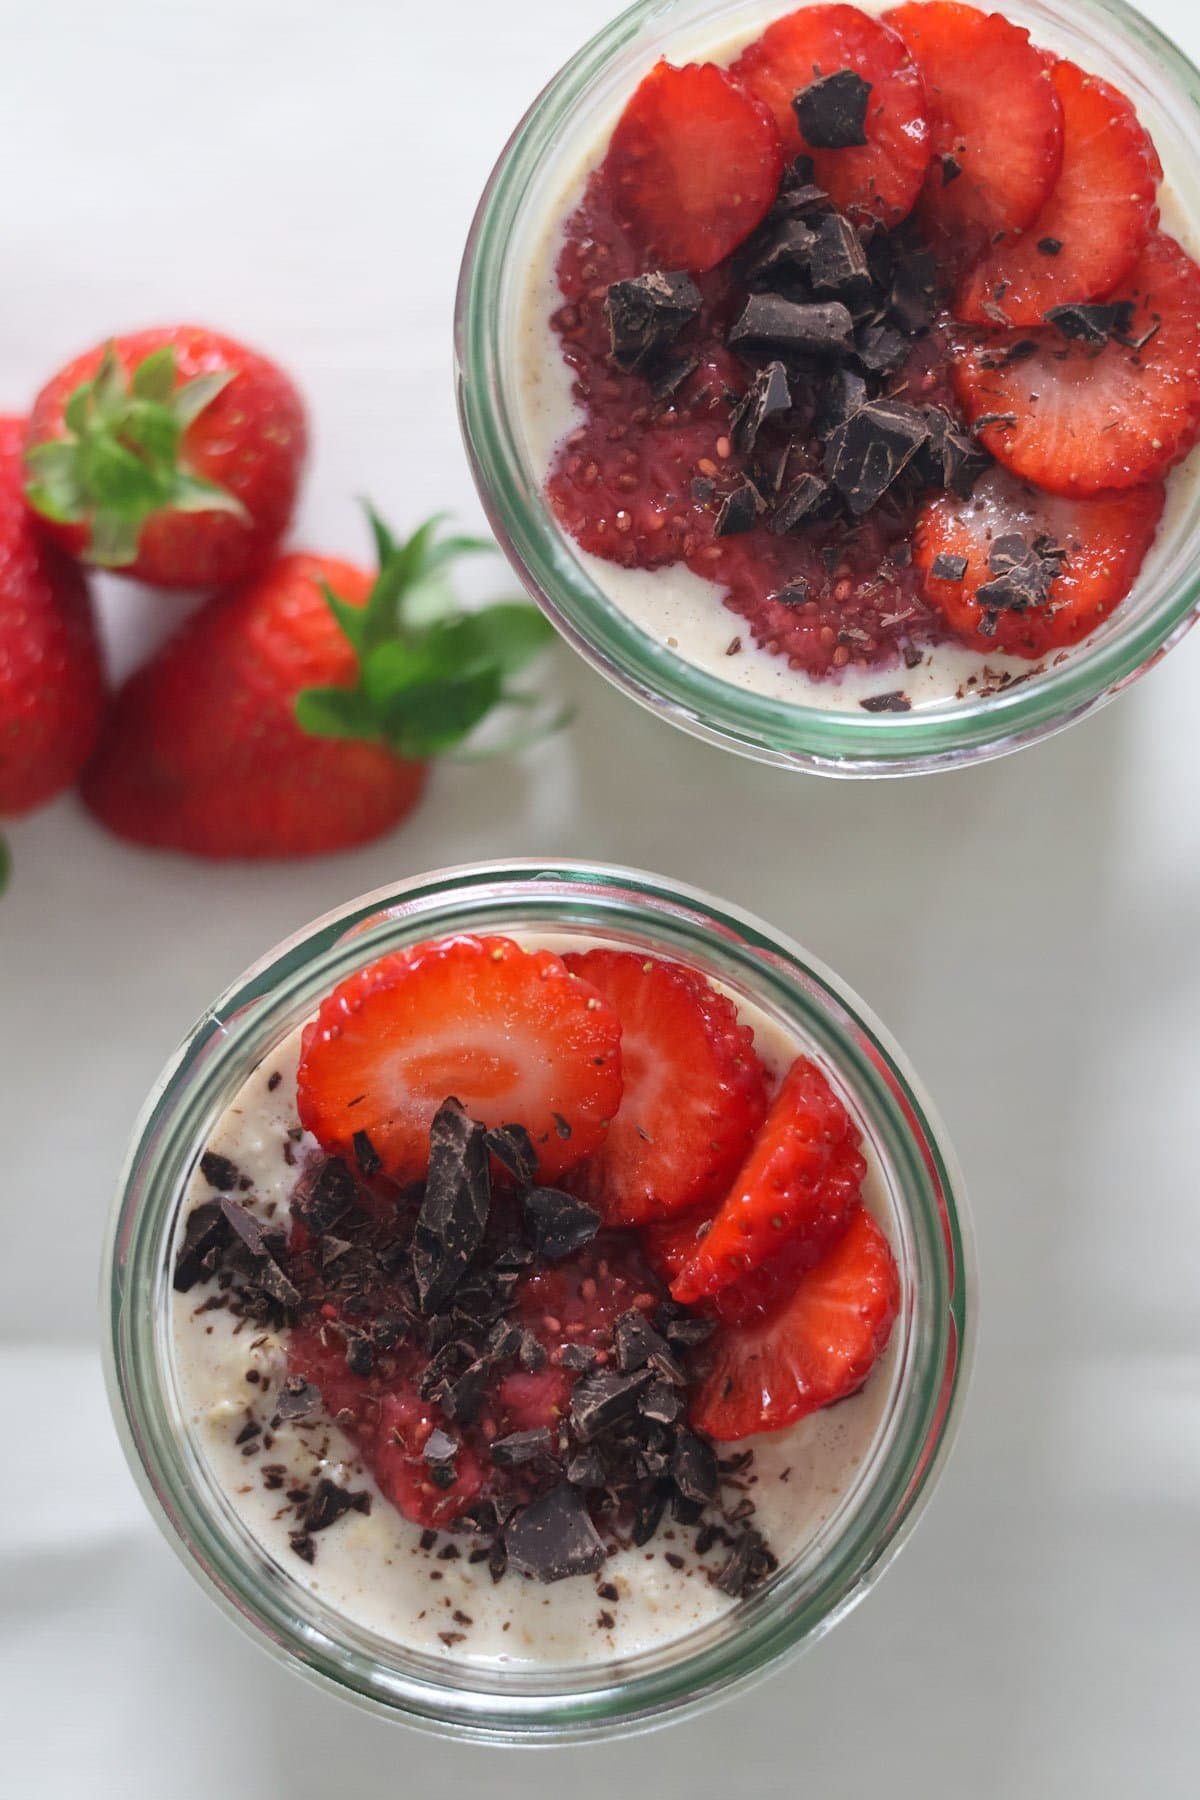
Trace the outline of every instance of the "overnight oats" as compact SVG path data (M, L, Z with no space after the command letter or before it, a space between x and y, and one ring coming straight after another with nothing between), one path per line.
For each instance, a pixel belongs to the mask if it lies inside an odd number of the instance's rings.
M586 141L580 126L543 179L509 283L510 424L542 508L571 544L570 566L600 597L607 667L645 698L666 698L675 717L769 753L786 751L794 717L826 714L812 741L836 744L837 716L904 721L912 743L926 726L1063 686L1075 662L1133 628L1140 598L1187 571L1179 549L1197 523L1190 455L1200 431L1200 271L1189 252L1192 172L1168 171L1148 124L1155 106L1119 86L1107 46L1078 44L1048 9L1043 43L1020 20L938 0L874 11L843 5L743 8L737 19L686 3L668 11L652 64L608 84ZM519 557L525 553L473 427L469 372L463 411L484 486ZM594 650L591 626L547 580L543 592L581 648ZM468 255L466 305L481 276Z
M161 1218L159 1378L173 1396L175 1449L294 1614L314 1607L325 1627L462 1694L523 1682L560 1700L738 1642L738 1621L789 1613L788 1588L836 1555L891 1456L946 1275L914 1254L914 1207L859 1079L878 1080L887 1056L874 1049L859 1076L812 1026L707 954L683 954L631 920L524 919L518 909L486 930L470 919L428 935L407 921L401 945L357 957L252 1064L210 1119ZM959 1368L958 1295L923 1404L939 1440ZM943 1264L954 1199L940 1188L926 1251ZM914 1448L905 1511L936 1453Z

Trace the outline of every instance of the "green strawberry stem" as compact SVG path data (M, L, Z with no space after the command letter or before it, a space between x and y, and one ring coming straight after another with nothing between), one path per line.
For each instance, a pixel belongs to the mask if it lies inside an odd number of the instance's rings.
M294 714L303 729L314 736L361 739L384 744L401 758L420 761L456 750L499 708L528 709L539 705L538 695L512 685L512 681L553 639L553 630L535 606L507 600L471 612L460 607L446 571L461 556L496 549L491 540L440 533L445 515L435 515L400 542L369 505L367 511L380 567L366 604L353 606L325 587L326 602L358 660L358 678L354 687L313 687L297 695ZM563 709L505 739L458 753L471 760L518 751L567 723L570 711Z
M189 471L183 455L184 436L191 425L233 378L233 370L219 370L177 385L176 351L169 345L149 354L128 374L113 343L108 343L95 377L76 388L65 405L63 434L31 448L26 455L26 496L32 508L55 523L85 525L88 536L85 560L104 567L124 567L134 562L144 524L160 511L228 512L248 521L247 511L235 495Z

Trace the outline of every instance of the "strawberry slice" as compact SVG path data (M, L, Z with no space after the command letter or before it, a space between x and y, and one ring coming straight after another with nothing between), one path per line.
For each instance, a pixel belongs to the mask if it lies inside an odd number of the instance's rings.
M868 1212L859 1205L837 1244L822 1261L801 1276L788 1300L766 1320L749 1326L719 1328L698 1355L700 1378L691 1402L691 1424L721 1442L782 1428L859 1390L886 1346L900 1302L899 1274L887 1238Z
M969 501L946 493L929 500L917 524L914 541L914 565L922 576L925 598L941 612L953 631L968 643L1032 659L1077 642L1105 620L1131 588L1154 537L1166 497L1163 484L1074 498L1048 496L996 468L979 480ZM1005 543L1015 533L1031 546L1046 540L1067 554L1043 563L1050 578L1044 600L1021 605L1020 592L994 588L998 570L1003 571ZM1017 605L987 605L989 594L1011 601L1015 594ZM949 578L934 572L936 567L949 571ZM963 558L966 565L960 577L956 571Z
M892 227L909 214L925 178L931 152L922 79L904 42L886 25L848 4L806 5L772 24L733 64L729 74L772 111L787 156L811 155L816 183L828 192L840 212L873 214ZM804 136L792 101L816 79L850 69L870 84L862 144L830 148L812 144Z
M960 401L988 450L1011 471L1049 492L1076 495L1141 485L1158 478L1191 449L1200 434L1200 269L1170 236L1154 234L1111 302L1129 301L1122 331L1097 350L1080 341L1067 342L1055 328L993 336L964 351L952 371Z
M840 1235L859 1192L867 1167L859 1151L860 1133L821 1070L808 1058L801 1055L788 1072L749 1155L703 1238L671 1284L672 1298L693 1305L721 1291L771 1262L785 1245L796 1251L789 1263L794 1275L819 1261Z
M764 1072L753 1047L753 1033L740 1023L734 1004L696 973L679 964L651 959L637 953L598 950L567 956L567 964L587 986L599 992L620 1020L624 1089L619 1110L602 1145L574 1177L573 1189L598 1208L609 1225L635 1225L698 1206L716 1204L744 1159L767 1108Z
M604 165L619 215L638 238L646 267L705 271L721 261L754 230L774 202L784 167L778 132L768 110L740 89L714 64L690 64L680 69L661 59L634 92L613 133Z
M517 1122L529 1132L537 1151L540 1177L552 1181L600 1145L621 1097L620 1023L613 1009L548 950L526 951L507 938L462 935L424 944L390 955L351 976L328 996L304 1032L297 1084L299 1119L331 1154L351 1158L355 1134L366 1130L387 1175L401 1183L421 1178L427 1169L429 1125L440 1103L453 1094L471 1117L491 1126Z
M1052 190L1062 161L1062 117L1058 96L1041 53L1029 42L1028 32L995 13L987 14L952 0L902 5L884 14L885 21L906 41L924 80L932 156L919 210L944 260L968 265L998 237L1019 233L1033 222Z
M1063 111L1063 163L1053 193L1022 237L1001 245L974 270L960 293L954 310L961 320L1038 326L1050 308L1069 302L1084 302L1109 294L1131 270L1158 220L1156 159L1153 146L1128 99L1111 85L1064 60L1053 67L1052 77Z

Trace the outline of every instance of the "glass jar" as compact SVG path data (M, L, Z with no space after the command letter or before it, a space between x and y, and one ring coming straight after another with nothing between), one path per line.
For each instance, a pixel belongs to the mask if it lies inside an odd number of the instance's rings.
M132 1469L159 1524L186 1564L232 1616L280 1659L354 1700L427 1729L496 1742L575 1741L640 1727L705 1705L820 1637L866 1592L909 1533L944 1462L960 1409L970 1357L974 1307L970 1238L954 1155L899 1049L854 995L795 944L751 916L652 875L602 865L476 865L417 878L347 904L269 952L206 1012L167 1067L146 1105L120 1183L105 1272L107 1370L113 1408ZM683 960L758 1007L820 1058L852 1106L882 1177L902 1289L889 1391L858 1473L812 1540L764 1586L694 1633L634 1658L541 1671L500 1669L404 1649L337 1613L260 1547L220 1490L184 1421L171 1350L171 1272L180 1202L199 1155L237 1090L338 982L386 953L448 932L514 930L610 941Z
M1108 700L1183 636L1200 608L1200 485L1178 470L1153 558L1128 598L1086 643L1000 692L957 698L896 713L795 704L749 691L697 668L633 623L599 588L543 499L542 476L527 445L517 393L519 332L521 303L531 259L548 221L563 204L565 179L595 163L630 92L658 57L727 60L729 40L745 39L790 8L785 0L644 0L599 32L550 82L513 133L483 194L467 244L458 293L456 340L460 418L479 490L494 530L526 587L564 637L613 684L661 716L703 738L767 762L833 774L900 774L960 765L1013 750L1059 730ZM1117 0L1008 0L1001 9L1040 44L1109 79L1128 94L1157 145L1166 173L1165 226L1196 241L1200 209L1200 73L1144 16ZM557 360L558 344L546 324L545 356Z

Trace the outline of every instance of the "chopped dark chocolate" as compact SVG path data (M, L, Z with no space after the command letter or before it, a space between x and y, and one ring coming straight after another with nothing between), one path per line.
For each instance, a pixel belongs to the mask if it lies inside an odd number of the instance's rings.
M490 1180L483 1126L470 1120L458 1100L447 1099L439 1108L430 1128L429 1164L424 1196L413 1234L412 1263L422 1313L428 1315L439 1310L462 1277L481 1244L488 1220L490 1207Z
M856 353L863 367L872 373L883 375L893 372L905 361L909 353L909 342L899 330L885 323L867 325L859 328L855 335Z
M564 1345L560 1353L560 1366L575 1372L588 1372L597 1366L599 1351L595 1346L573 1343Z
M838 355L850 348L853 321L847 307L842 302L800 303L774 293L752 294L729 333L727 342L732 346L763 344L780 350L818 355Z
M733 448L742 454L748 454L754 449L759 434L766 422L791 409L791 395L787 377L783 364L777 360L766 364L757 371L746 392L733 408L730 417L730 435Z
M976 589L975 599L986 612L1012 611L1021 612L1048 602L1053 583L1061 573L1066 550L1043 536L1030 543L1021 533L1007 533L994 541L989 552L989 566L994 578Z
M544 1426L515 1432L493 1441L490 1446L490 1452L493 1462L502 1467L518 1467L539 1458L552 1457L552 1441L549 1429Z
M861 708L871 713L904 713L911 710L911 700L899 689L863 698L860 702Z
M623 1375L643 1368L655 1353L667 1351L666 1341L641 1311L631 1308L617 1318L613 1331L615 1356L618 1369Z
M811 591L808 581L803 577L795 577L787 586L779 590L773 597L784 605L799 606L805 604L810 598Z
M325 1476L318 1481L303 1515L302 1526L305 1533L310 1534L329 1528L350 1509L366 1514L370 1509L370 1495L367 1490L351 1491L341 1487Z
M526 1228L536 1254L550 1262L557 1262L579 1250L594 1238L601 1225L600 1213L575 1196L550 1188L531 1188L525 1194L523 1203Z
M661 1485L657 1484L636 1502L631 1536L634 1544L640 1547L648 1542L656 1533L666 1508L668 1496L666 1489Z
M862 375L849 367L841 366L829 373L821 387L814 423L818 436L827 436L863 405L868 400L867 385Z
M703 300L693 280L684 272L655 271L610 285L605 302L605 315L609 330L613 360L626 371L635 371L669 347L685 326L698 316Z
M699 365L699 359L697 355L680 354L659 356L645 371L654 399L665 400L673 396L686 379Z
M231 1160L219 1153L207 1149L200 1157L200 1167L203 1177L211 1187L222 1193L233 1192L241 1183L241 1172Z
M961 583L968 566L968 557L945 552L940 552L934 558L929 572L934 579Z
M717 1328L717 1320L696 1315L685 1316L669 1321L664 1325L664 1333L670 1343L682 1350L691 1349L706 1341Z
M1063 338L1070 342L1080 342L1091 347L1101 348L1112 335L1127 334L1132 324L1133 304L1130 300L1109 303L1067 304L1053 307L1044 314L1045 322L1055 328Z
M299 1304L300 1294L271 1254L256 1220L238 1203L223 1195L219 1205L231 1230L248 1256L248 1265L244 1270L244 1280L282 1307L291 1308Z
M177 1292L187 1293L203 1275L213 1271L205 1267L205 1259L213 1259L215 1269L215 1255L229 1239L230 1229L219 1200L201 1202L188 1213L184 1227L184 1238L177 1257L173 1275L173 1287Z
M923 409L929 435L913 460L914 471L925 484L955 492L962 498L969 497L978 478L990 464L990 458L977 439L962 429L946 410L936 405Z
M716 1498L719 1482L716 1454L709 1442L690 1431L682 1431L676 1441L671 1462L671 1479L678 1494L685 1500L704 1506L710 1505Z
M817 475L807 472L799 477L779 500L769 519L769 528L773 533L782 535L810 522L823 510L829 497L829 484ZM808 598L806 585L804 598Z
M907 248L896 252L888 308L891 319L909 336L915 336L929 329L936 312L936 267L932 254L921 248Z
M485 1142L489 1151L513 1178L523 1185L529 1185L537 1171L537 1155L530 1136L525 1127L516 1123L510 1123L485 1132Z
M359 1170L365 1177L377 1174L382 1167L382 1159L365 1129L354 1132L352 1141L356 1162Z
M635 1412L639 1396L654 1378L652 1370L644 1369L625 1375L600 1371L582 1378L572 1390L570 1402L570 1419L572 1427L581 1442L586 1443L621 1423Z
M509 1559L541 1581L546 1583L596 1571L606 1561L606 1551L578 1489L564 1481L514 1515L505 1529L503 1543Z
M847 502L852 513L859 516L870 510L882 497L929 436L929 427L920 410L903 402L881 400L867 403L834 431L825 448L825 472Z
M435 1427L427 1439L422 1451L423 1458L426 1463L432 1465L452 1463L457 1456L460 1446L458 1441L440 1427Z
M319 1389L297 1374L289 1374L284 1378L276 1400L275 1410L280 1420L290 1422L307 1417L319 1409L322 1403Z
M607 1473L603 1463L594 1449L587 1449L572 1457L566 1468L566 1478L573 1485L585 1488L603 1488L607 1480Z
M813 230L803 217L786 217L776 227L762 247L757 250L747 271L750 281L756 281L785 272L805 268L814 238Z
M1063 241L1055 237L1047 235L1037 240L1036 248L1042 254L1053 257L1059 256L1063 248Z
M488 1363L481 1359L473 1362L455 1379L446 1382L439 1396L442 1409L447 1418L455 1422L470 1423L477 1417L487 1387L489 1368Z
M716 518L714 529L716 537L739 535L750 530L756 521L762 500L751 482L744 481L724 497Z
M375 1357L374 1346L370 1338L363 1335L354 1335L347 1340L346 1355L347 1366L353 1374L365 1377L373 1371Z
M839 296L852 301L870 290L871 278L862 242L850 221L841 214L831 213L822 219L813 237L807 260L808 274L814 293L820 296Z
M638 1409L644 1419L667 1426L677 1422L683 1412L683 1401L675 1386L660 1378L652 1381L638 1399Z
M294 1209L305 1224L317 1235L322 1235L338 1222L354 1205L356 1197L355 1183L350 1171L344 1162L337 1158L329 1158L322 1165L308 1194L299 1198Z
M715 1580L715 1585L723 1592L735 1598L744 1597L763 1579L757 1568L765 1548L760 1533L749 1528L738 1537L726 1563Z
M871 85L853 69L845 68L818 78L794 96L792 103L803 138L813 149L837 149L867 145L865 124Z
M941 177L943 187L949 185L962 174L962 164L951 152L944 152L940 155Z

